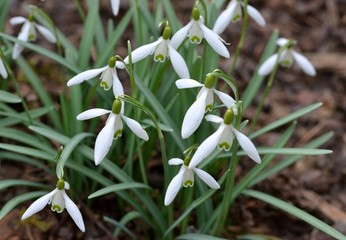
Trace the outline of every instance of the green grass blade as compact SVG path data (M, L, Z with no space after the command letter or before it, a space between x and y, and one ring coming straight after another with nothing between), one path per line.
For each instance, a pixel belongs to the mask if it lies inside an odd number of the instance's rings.
M125 227L126 224L136 218L142 217L140 213L135 211L130 211L132 212L129 212L123 216L121 220L119 222L121 225ZM121 229L119 225L119 229L118 227L114 232L114 234L117 238L123 228Z
M131 237L131 239L137 240L135 239L137 239L133 232L132 231L128 229L125 225L109 217L105 216L104 215L103 220L114 225L125 232L127 235Z
M133 183L122 183L113 185L99 190L93 193L88 197L89 199L92 198L97 197L110 193L116 192L122 190L130 189L135 188L143 188L150 189L150 187L144 184L135 182L131 182Z
M12 103L20 103L21 101L21 100L17 95L10 93L6 91L0 90L0 100L1 102Z
M195 233L191 233L187 234L181 235L176 238L178 240L203 240L201 239L206 240L227 240L224 238L220 238L208 235Z
M8 179L0 181L0 190L10 187L17 186L27 186L41 188L46 188L47 186L43 184L30 181L14 179Z
M244 190L243 194L260 200L280 209L304 221L312 226L333 237L340 240L345 240L346 236L341 233L332 227L320 220L308 213L288 203L270 195L258 191L250 190Z

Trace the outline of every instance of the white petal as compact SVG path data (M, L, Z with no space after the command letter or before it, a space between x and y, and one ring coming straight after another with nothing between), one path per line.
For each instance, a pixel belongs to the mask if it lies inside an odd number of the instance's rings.
M30 207L26 210L21 219L24 220L27 218L40 211L47 205L51 198L58 190L59 189L54 189L54 190L47 194L41 197L32 203Z
M169 160L168 163L170 165L180 165L184 163L185 162L181 159L177 158L173 158Z
M189 23L174 34L170 42L173 47L173 48L177 49L179 47L186 37L192 24L192 21L189 22Z
M101 130L96 139L95 146L94 155L95 165L96 165L100 164L107 154L112 144L115 131L114 129L115 127L114 125L116 117L120 117L113 114L110 114L110 115L104 128Z
M231 126L234 133L238 141L238 142L246 154L257 163L261 163L261 159L256 149L256 148L249 138L242 133L237 130L232 126Z
M113 83L113 93L115 97L115 98L120 95L123 95L124 94L124 90L122 85L117 75L116 69L112 69Z
M203 32L204 36L204 37L209 44L214 50L217 53L221 56L222 56L229 59L230 55L227 49L223 43L220 39L220 36L211 30L206 27L205 25L200 22L199 24Z
M77 75L71 79L67 82L67 86L70 86L75 85L81 83L86 80L88 80L95 77L104 71L109 67L107 66L104 67L85 71Z
M227 94L222 92L215 89L213 89L213 91L220 99L224 105L228 108L230 108L235 102L235 101L232 97Z
M52 43L56 43L56 38L52 32L48 29L47 28L42 26L38 24L35 24L35 25L38 30L48 41Z
M132 63L135 63L143 59L152 53L160 42L162 41L162 37L161 36L158 40L152 43L144 45L132 51ZM127 56L124 60L125 64L129 64L129 57Z
M149 137L147 133L140 124L136 121L123 115L121 115L121 117L134 134L138 136L140 138L146 141L150 140L149 139Z
M208 173L205 171L197 168L193 168L193 170L203 182L204 182L211 188L215 189L219 189L220 187L219 183Z
M255 20L257 24L263 27L266 25L266 21L265 20L259 11L253 7L249 5L247 5L247 11L250 17Z
M8 76L8 73L7 72L4 64L1 58L0 59L0 74L5 80Z
M288 43L289 40L285 38L279 38L276 42L276 44L280 46L281 47Z
M120 4L120 0L113 0L109 1L111 2L112 11L115 16L117 16L119 11Z
M26 20L27 22L27 19L23 17L19 16L15 17L14 17L9 20L9 23L12 25L16 25L24 23Z
M274 68L275 65L278 58L278 54L276 53L263 62L258 71L258 74L262 76L264 76L270 73L271 73Z
M209 114L210 115L206 115L205 118L207 121L218 123L222 123L223 122L223 118L222 118L218 116Z
M188 68L185 61L181 55L170 45L172 44L168 44L169 56L171 60L172 64L173 67L176 72L180 78L190 78L190 76Z
M124 63L120 61L116 61L116 66L115 64L116 68L122 69L126 68L125 67Z
M165 206L168 206L173 201L181 187L182 187L183 177L184 171L185 173L186 168L182 168L185 166L182 166L179 172L172 180L168 186L166 192L164 202Z
M185 139L192 135L196 130L202 122L205 111L206 105L206 99L208 91L203 91L203 92L200 96L190 107L187 111L184 117L181 131L182 135L182 138Z
M111 112L110 110L107 110L99 108L97 108L93 109L87 110L79 114L76 118L78 120L87 120L93 118L98 117L102 115L107 114Z
M305 73L311 76L315 76L316 75L316 71L314 67L311 63L306 57L299 53L293 50L292 49L292 53L294 58L297 63Z
M22 41L27 42L28 40L31 24L32 23L28 22L29 21L25 22L23 26L19 35L18 34L18 39ZM25 47L18 43L15 43L12 54L12 58L15 59L18 57L24 48Z
M189 88L202 87L203 85L203 84L195 80L191 79L180 79L175 82L175 83L177 87L177 88L182 89Z
M84 223L83 218L80 211L76 205L68 196L64 190L63 195L65 202L66 209L73 220L78 227L82 232L85 232L85 227Z
M68 182L64 181L64 189L70 190L68 189L70 189L70 184Z
M218 143L222 133L224 131L225 125L223 124L221 124L217 131L211 135L201 143L201 144L197 149L189 164L189 168L191 169L193 168L206 158L208 155L212 153L217 146Z
M223 32L231 21L234 15L234 11L237 4L237 2L235 1L231 1L229 5L219 16L216 21L214 25L213 30L215 33L220 34Z

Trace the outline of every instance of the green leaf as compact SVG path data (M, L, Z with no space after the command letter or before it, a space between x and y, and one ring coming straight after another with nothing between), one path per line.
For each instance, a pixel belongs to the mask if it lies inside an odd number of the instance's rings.
M0 190L3 189L10 187L17 186L28 186L40 188L46 188L47 186L43 184L30 181L14 179L8 179L0 181Z
M140 183L133 182L131 183L123 183L117 184L110 186L106 187L95 192L88 197L89 199L92 198L101 196L109 193L116 192L122 190L130 189L135 188L143 188L150 189L150 187L144 184Z
M282 239L272 236L265 235L261 234L245 234L243 235L237 236L236 239L239 240L282 240Z
M208 235L195 233L191 233L187 234L181 235L176 238L178 240L227 240L224 238L220 238Z
M105 222L111 223L112 224L118 227L118 229L121 229L122 230L127 234L133 239L135 240L137 239L135 235L134 235L130 229L129 229L123 224L109 217L105 216L103 218Z
M8 103L20 103L21 101L21 99L17 96L14 94L1 90L0 91L0 101Z
M129 222L136 218L138 218L142 216L139 212L135 211L130 211L132 212L129 212L123 216L119 222L120 226L114 231L114 236L118 237L120 233L121 229L127 228L124 226ZM123 228L119 227L121 226L125 227Z
M27 147L19 146L10 144L6 144L0 143L0 148L5 150L12 151L18 153L19 153L33 157L46 160L52 160L54 156L45 152L35 149Z
M346 239L346 236L341 233L332 227L315 217L308 213L284 201L270 195L258 191L250 190L245 190L244 189L243 194L260 200L265 202L286 212L302 220L316 228L333 237L337 239L342 240Z
M151 119L145 119L142 121L143 125L142 125L145 129L146 127L145 125L156 128L155 124L154 123ZM169 132L173 132L173 129L166 125L162 123L158 123L159 126L162 131Z

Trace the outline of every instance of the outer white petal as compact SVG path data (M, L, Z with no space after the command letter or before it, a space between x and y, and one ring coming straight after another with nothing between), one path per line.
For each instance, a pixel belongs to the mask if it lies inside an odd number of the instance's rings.
M183 176L186 169L187 168L182 168L185 166L182 166L179 172L172 180L168 186L166 192L164 202L165 206L168 206L173 201L181 187L182 187L183 180Z
M189 88L202 87L203 85L203 84L195 80L191 79L180 79L175 82L175 83L177 87L177 88L182 89Z
M208 173L205 171L197 168L193 168L193 170L203 182L204 182L211 188L215 189L219 189L220 187L219 183Z
M201 144L196 151L189 164L189 168L191 169L193 168L206 158L208 155L212 153L217 146L218 143L222 133L224 131L225 125L223 124L221 124L217 131L211 135L201 143Z
M263 27L266 25L266 21L265 20L259 11L253 7L249 5L247 5L247 11L250 17L255 20L257 24Z
M121 115L121 117L134 134L138 136L140 138L146 141L150 140L149 139L149 137L147 133L140 124L136 121L123 115Z
M27 42L28 40L31 24L30 22L26 21L23 26L19 35L18 34L18 39L22 41ZM24 48L25 47L20 44L16 43L14 46L12 54L12 58L15 59L18 57Z
M117 75L116 69L114 69L116 68L112 69L113 85L113 93L116 99L117 96L122 95L124 94L124 90L122 85Z
M64 184L64 189L65 189L69 190L70 188L70 184L69 183L65 181Z
M85 232L85 227L84 223L83 218L80 211L76 205L68 196L64 190L63 192L63 196L65 201L65 205L66 209L71 217L75 223L79 228L82 232Z
M158 40L152 43L144 45L132 51L132 63L135 63L143 59L152 53L158 45L159 44L161 43L162 39L162 37L161 36ZM129 62L129 57L127 56L124 60L124 61L127 65Z
M278 58L278 54L276 53L263 62L258 71L258 74L263 76L267 75L273 71L275 65Z
M192 24L192 22L191 20L188 24L175 33L171 39L171 44L176 50L179 47L186 37Z
M229 5L219 16L216 21L214 25L213 30L215 33L220 34L224 31L230 22L234 15L234 11L237 4L237 2L235 1L231 1Z
M16 25L24 23L26 20L27 22L27 19L23 17L19 16L15 17L14 17L9 20L9 23L12 25Z
M307 74L311 76L315 76L316 75L316 71L314 67L311 63L306 57L299 53L293 50L292 49L292 53L295 60L302 70Z
M116 61L116 68L122 69L126 68L125 67L124 63L120 61Z
M88 80L95 77L104 71L109 67L107 66L104 67L85 71L77 75L71 79L67 82L67 86L70 86L75 85L81 83L86 80Z
M238 142L246 154L257 163L261 163L261 159L256 149L256 148L249 138L242 133L237 130L232 126L231 126L234 133L238 141Z
M100 164L107 154L112 144L114 135L115 121L116 117L120 117L113 114L110 114L110 115L104 128L101 130L96 139L95 146L94 155L95 165L96 165Z
M51 198L58 190L59 189L54 189L54 190L47 194L41 197L32 203L30 207L26 210L21 219L24 220L27 218L40 211L47 205Z
M170 165L180 165L184 163L185 162L181 159L177 158L173 158L169 160L168 163Z
M182 135L182 138L185 139L192 135L196 130L202 122L205 111L206 105L206 99L208 91L203 91L199 98L193 103L187 111L184 117L181 131Z
M203 32L204 37L209 44L214 50L217 53L221 56L222 56L229 59L230 55L227 49L223 43L220 39L220 36L211 30L206 27L203 23L199 22L199 24Z
M213 89L213 91L220 99L224 105L228 108L230 108L235 102L235 101L232 97L227 94L222 92L215 89Z
M168 44L169 56L171 60L172 64L172 65L179 77L184 78L190 78L190 76L188 68L185 61L181 55L170 45L172 44Z
M110 0L113 14L116 16L118 15L120 4L120 0Z
M222 123L223 122L223 118L222 118L218 116L209 114L210 115L206 115L205 118L207 121L218 123Z
M56 38L52 32L48 29L45 27L38 24L35 24L35 26L38 30L48 41L52 43L56 43Z
M289 40L285 38L279 38L276 42L276 44L280 46L280 47L286 45L284 44L288 43Z
M87 120L93 118L98 117L102 115L110 113L112 111L108 110L99 108L97 108L93 109L87 110L79 114L76 118L78 120Z
M0 74L5 80L8 76L8 73L7 72L4 64L1 58L0 59Z

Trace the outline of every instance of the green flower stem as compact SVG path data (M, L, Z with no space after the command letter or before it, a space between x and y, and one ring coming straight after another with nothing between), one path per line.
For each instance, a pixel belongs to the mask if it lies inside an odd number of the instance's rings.
M79 0L73 0L73 2L75 5L79 14L83 21L84 22L85 22L86 16L80 4Z
M187 197L184 199L184 209L186 209L191 205L193 196L193 189L191 188L187 188L185 189L189 192L185 195L183 196ZM183 234L187 232L187 230L189 220L188 216L187 218L184 219L181 224L181 230L180 228L181 234Z
M230 76L233 72L235 68L237 60L240 54L244 41L248 24L248 15L247 10L248 0L244 0L243 2L244 4L244 8L243 6L244 12L244 17L242 27L241 34L234 57L231 65L229 70L229 74Z

